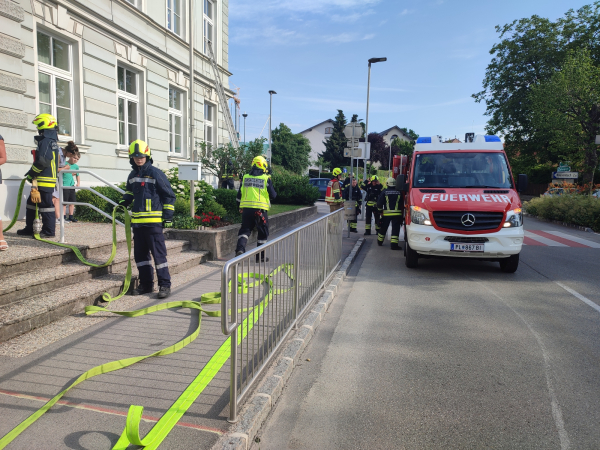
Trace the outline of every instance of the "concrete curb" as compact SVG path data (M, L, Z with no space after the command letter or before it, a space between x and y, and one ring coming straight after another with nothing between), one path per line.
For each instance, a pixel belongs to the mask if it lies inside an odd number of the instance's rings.
M365 238L360 238L340 268L334 275L321 297L304 320L296 333L283 349L278 360L274 361L266 374L264 379L257 389L255 394L247 401L239 415L239 420L231 430L219 439L211 450L248 450L256 436L281 394L297 363L302 352L310 341L347 275L350 267L365 242Z

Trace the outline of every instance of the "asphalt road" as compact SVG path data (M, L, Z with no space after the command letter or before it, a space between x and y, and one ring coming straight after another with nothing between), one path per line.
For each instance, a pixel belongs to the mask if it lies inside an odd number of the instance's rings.
M308 347L253 449L267 450L300 449L447 449L451 448L600 449L600 278L600 236L527 218L528 245L523 248L519 270L514 274L501 273L497 263L451 259L420 260L418 269L406 269L402 252L391 252L389 245L377 247L374 236L370 237L341 292Z

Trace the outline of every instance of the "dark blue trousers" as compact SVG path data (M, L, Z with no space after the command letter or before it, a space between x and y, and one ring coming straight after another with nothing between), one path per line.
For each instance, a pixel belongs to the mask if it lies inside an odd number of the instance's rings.
M140 286L149 287L153 286L154 278L154 270L150 256L151 254L154 261L159 286L171 287L171 281L167 259L167 252L162 225L149 227L137 227L133 228L134 242L134 257L139 274Z

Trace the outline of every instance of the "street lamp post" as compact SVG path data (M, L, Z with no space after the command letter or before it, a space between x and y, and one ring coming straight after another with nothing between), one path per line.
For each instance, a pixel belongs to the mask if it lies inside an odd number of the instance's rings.
M269 165L271 165L272 149L272 96L273 94L277 94L275 91L271 90L269 91L270 97L270 104L269 125L269 155L268 159Z
M246 144L246 137L245 133L246 129L246 119L248 115L247 113L243 113L242 115L244 119L244 144Z
M388 61L386 57L380 58L372 58L368 60L368 74L367 97L367 101L365 131L365 152L368 146L368 129L369 107L370 81L371 71L371 64L375 63ZM366 184L367 177L367 165L366 158L364 160L364 164L363 179ZM364 220L366 220L365 207L365 202L363 202L362 212L362 216Z

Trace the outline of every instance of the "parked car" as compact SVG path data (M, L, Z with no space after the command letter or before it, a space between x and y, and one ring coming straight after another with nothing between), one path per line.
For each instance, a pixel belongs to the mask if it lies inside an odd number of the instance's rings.
M329 183L330 179L326 178L310 178L309 181L312 185L318 188L320 193L320 197L319 198L324 200L325 198L328 183Z

